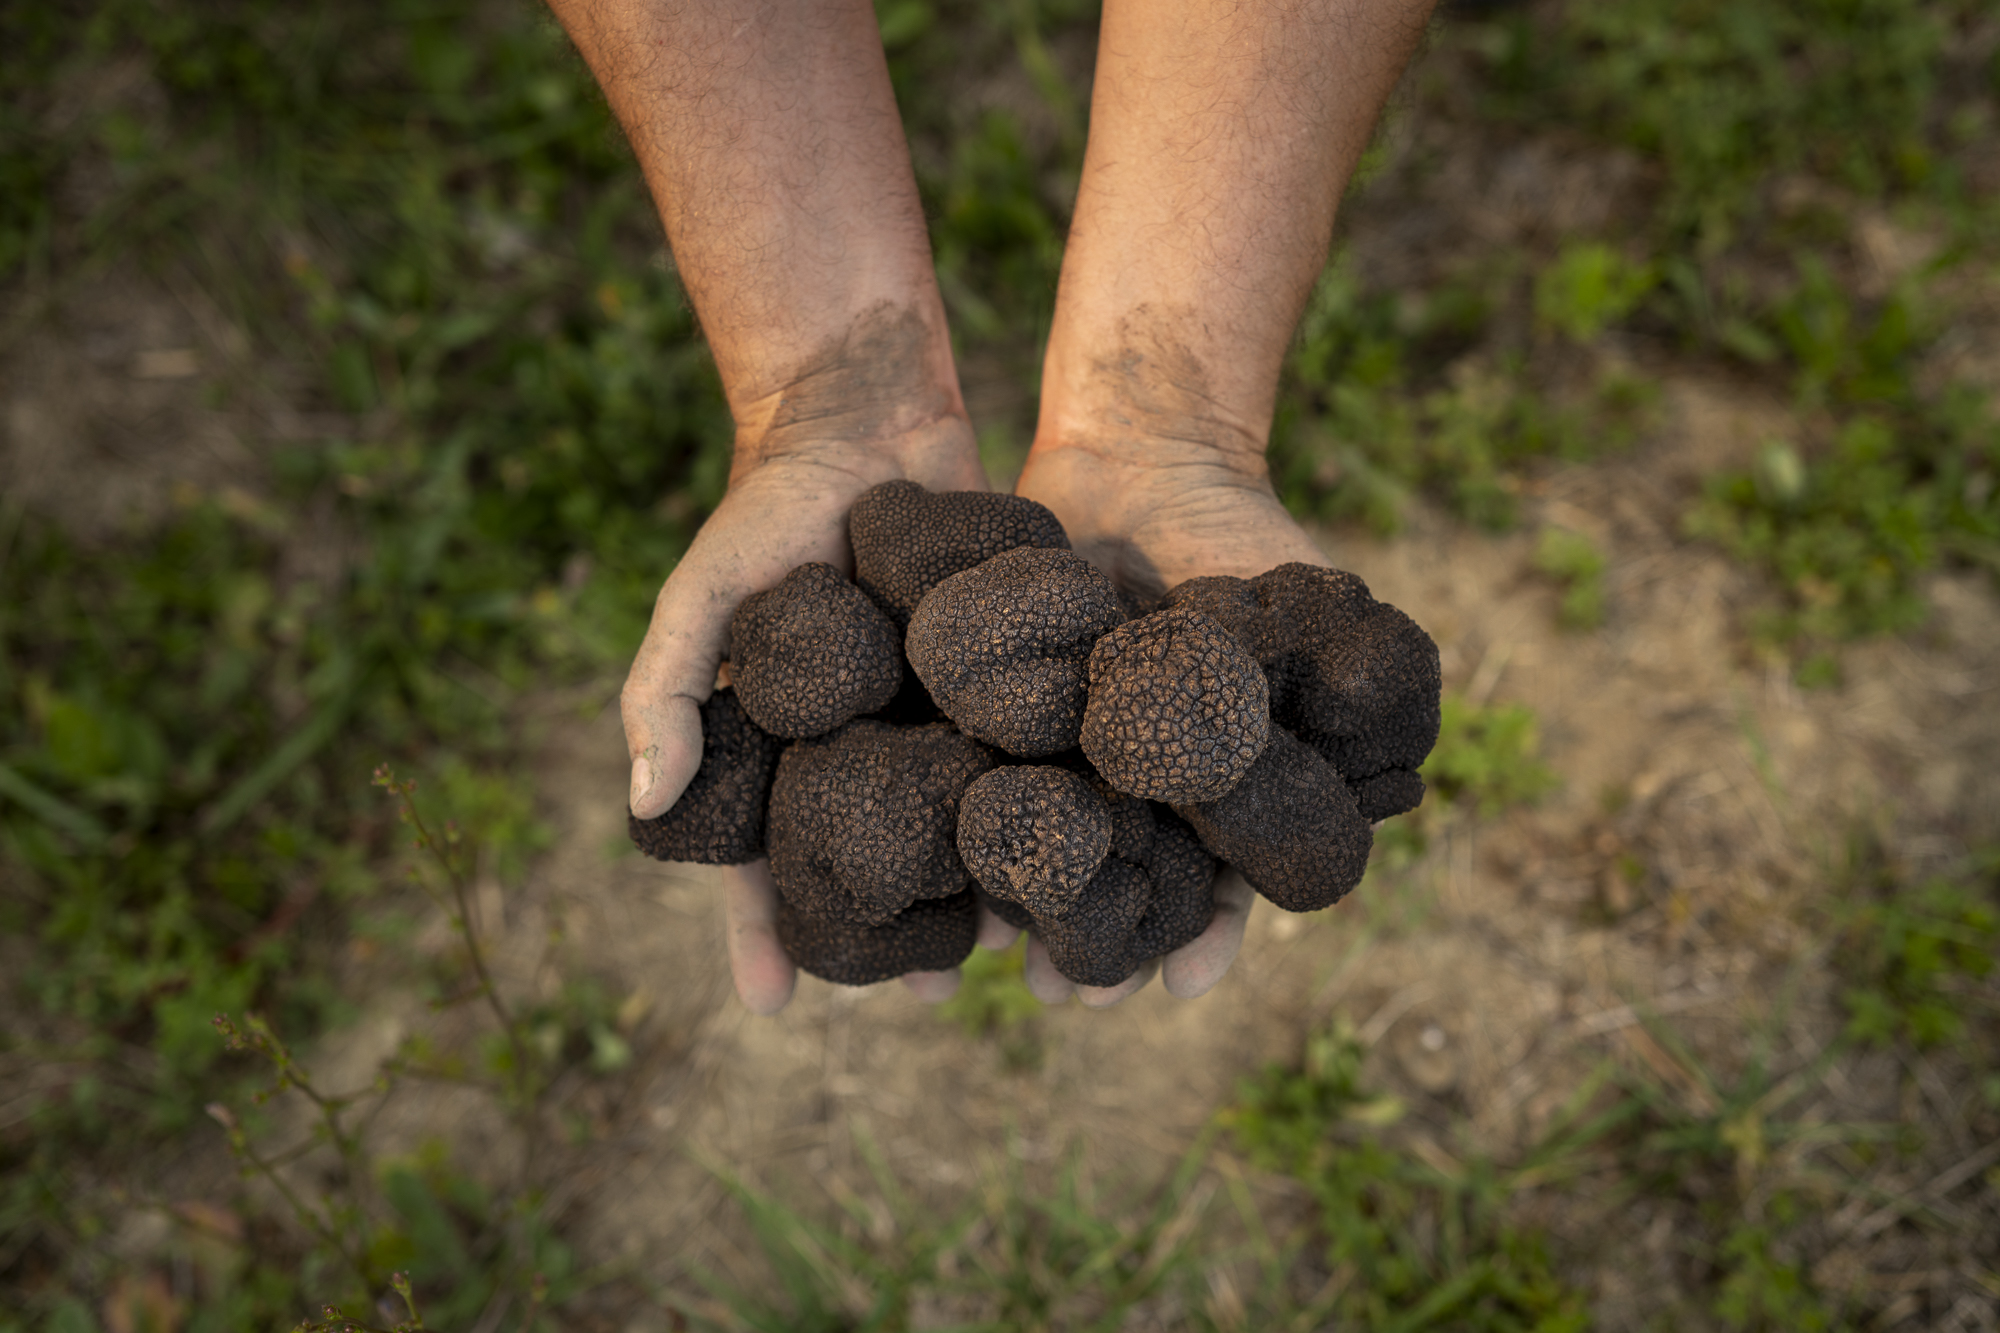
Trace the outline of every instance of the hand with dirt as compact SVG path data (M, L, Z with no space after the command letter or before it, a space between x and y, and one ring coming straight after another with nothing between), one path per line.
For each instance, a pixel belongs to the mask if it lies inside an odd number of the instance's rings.
M862 492L882 481L907 478L933 489L983 489L984 478L968 425L961 414L896 433L894 448L880 435L776 449L746 450L740 445L730 488L660 592L649 629L621 693L621 711L632 762L630 804L633 814L650 819L668 810L695 774L703 752L699 709L714 685L736 607L749 594L772 586L798 564L818 560L852 573L845 528L849 507ZM766 860L724 869L728 955L738 994L753 1012L773 1013L789 1000L797 974L775 935L776 892ZM955 976L924 976L911 981L920 995L943 999L955 988Z
M1054 510L1077 550L1129 589L1152 595L1201 574L1251 576L1284 562L1330 563L1274 496L1264 458L1281 362L1330 244L1335 208L1393 83L1421 37L1431 0L1317 0L1301 5L1239 5L1230 0L1108 0L1104 5L1086 156L1045 363L1037 437L1016 490ZM1164 984L1175 996L1197 996L1218 982L1239 949L1253 893L1239 875L1226 871L1217 881L1215 918L1205 935L1161 961ZM1112 1004L1144 986L1149 968L1117 988L1074 988L1031 946L1027 978L1037 994L1053 1002L1075 989L1089 1006Z
M664 588L622 702L632 761L632 810L643 818L666 810L692 776L701 752L696 705L709 694L735 605L807 559L848 566L841 525L850 502L874 483L902 476L939 490L983 484L953 364L924 221L870 0L768 5L745 0L551 0L552 7L597 76L636 151L719 370L737 427L730 491ZM1202 573L1251 574L1291 559L1324 560L1273 497L1263 465L1279 364L1330 243L1335 208L1389 92L1420 38L1433 0L1320 0L1246 5L1237 0L1105 0L1085 161L1045 366L1040 426L1020 491L1050 505L1080 550L1125 583L1154 590ZM758 1013L783 1006L795 975L775 940L769 870L753 866L731 874L728 945L739 994ZM1237 950L1249 901L1247 888L1225 876L1210 932L1163 963L1169 990L1196 995L1218 980ZM955 982L951 975L915 979L919 993L942 998ZM1083 998L1114 1003L1144 979ZM1043 954L1030 974L1040 984L1052 975ZM981 940L997 943L1007 932L987 921Z

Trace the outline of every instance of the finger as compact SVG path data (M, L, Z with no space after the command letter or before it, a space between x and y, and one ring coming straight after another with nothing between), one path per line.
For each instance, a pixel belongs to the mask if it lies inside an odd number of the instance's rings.
M1084 1008L1101 1009L1109 1008L1142 989L1147 985L1158 970L1158 960L1148 960L1123 982L1111 987L1097 987L1078 985L1075 990Z
M702 753L700 705L708 699L725 647L735 601L702 594L700 573L685 564L661 589L649 627L621 693L621 714L632 764L629 802L633 814L643 819L658 817L671 807L698 771Z
M960 969L955 967L944 971L914 972L902 975L901 981L918 999L926 1003L940 1003L951 998L959 988L961 976Z
M761 475L733 486L695 538L679 565L660 590L648 629L621 694L621 709L631 761L631 809L640 818L655 818L671 807L699 768L702 748L699 708L711 695L718 667L726 652L735 609L747 595L773 586L797 564L820 559L847 568L846 511L852 497L829 493L802 496ZM787 521L774 527L771 515L783 513Z
M1021 934L1020 929L1006 922L993 913L983 900L978 903L978 926L977 945L992 950L1003 950L1009 948Z
M756 1014L771 1015L782 1009L793 995L797 971L778 940L775 928L778 898L767 860L758 860L742 866L726 867L722 871L726 892L726 927L728 956L736 990L744 1005Z
M1256 892L1233 867L1225 867L1214 884L1215 913L1208 928L1192 942L1167 955L1162 966L1163 982L1168 992L1178 998L1191 999L1203 995L1221 980L1239 952Z
M1063 1004L1075 990L1074 985L1056 969L1042 941L1031 934L1025 951L1024 978L1031 993L1046 1005Z

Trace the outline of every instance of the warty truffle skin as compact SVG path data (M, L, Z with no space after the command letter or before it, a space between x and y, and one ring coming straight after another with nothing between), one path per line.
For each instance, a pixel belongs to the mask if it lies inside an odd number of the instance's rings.
M1125 618L1111 581L1087 561L1064 549L1015 548L941 582L926 596L910 623L904 644L910 665L941 709L966 732L1013 755L1030 758L1050 755L1076 747L1086 699L1085 665L1094 643Z
M1353 792L1320 753L1277 726L1263 755L1231 792L1216 801L1175 806L1211 853L1237 867L1248 882L1275 905L1292 912L1311 912L1333 905L1357 884L1365 871L1372 840L1371 824L1360 812Z
M806 913L781 898L775 923L779 941L792 961L802 970L833 983L855 986L869 985L915 971L941 971L960 965L974 948L977 931L976 896L969 890L943 898L919 900L881 924L869 925Z
M855 559L856 583L903 630L925 595L948 577L972 568L1005 551L1024 546L1069 550L1070 540L1051 511L1034 501L1012 495L978 491L933 493L912 481L892 481L876 486L856 500L849 514L849 538Z
M1165 806L1154 806L1155 832L1141 864L1153 886L1147 910L1135 930L1128 948L1133 967L1190 943L1208 928L1214 913L1213 885L1218 863L1201 844L1193 829Z
M1132 942L1151 901L1153 888L1142 869L1113 857L1107 860L1064 917L1056 920L1037 919L1037 932L1058 972L1075 984L1099 987L1114 986L1129 978L1141 960L1132 957Z
M1073 905L1110 852L1112 823L1109 807L1081 776L1062 768L1020 764L996 769L973 781L961 802L956 843L967 869L991 897L1017 903L1039 918L1061 918Z
M1080 893L1059 899L1060 911L1041 910L1045 904L1014 892L1009 884L998 884L999 894L981 887L981 900L1000 918L1041 938L1056 969L1077 985L1109 986L1124 981L1141 963L1185 945L1206 930L1214 911L1212 884L1217 864L1188 825L1167 807L1119 793L1094 774L1067 769L1029 769L1037 773L1061 772L1082 781L1101 803L1108 817L1108 854ZM1018 769L1001 769L979 781L985 783Z
M1317 750L1351 783L1369 787L1368 816L1376 820L1414 808L1424 789L1415 773L1435 743L1439 729L1441 672L1436 644L1405 613L1373 598L1364 582L1352 573L1292 562L1246 580L1220 576L1189 580L1169 592L1161 605L1200 611L1222 624L1256 656L1269 681L1272 719ZM1409 775L1392 781L1371 782L1399 770Z
M1134 796L1173 802L1212 801L1230 790L1262 753L1270 733L1269 687L1255 657L1222 625L1204 614L1176 607L1126 623L1098 640L1088 659L1089 693L1080 739L1084 754L1112 786Z
M744 864L766 854L766 807L783 741L763 731L749 719L732 689L717 689L701 707L703 751L697 772L674 805L658 818L642 820L628 812L629 836L642 851L655 859L717 865Z
M759 726L775 735L796 739L824 735L853 718L885 707L896 695L904 674L899 633L883 611L830 564L811 562L793 568L775 587L750 595L740 605L732 620L730 656L734 686L745 711Z
M945 723L906 728L862 718L824 738L794 742L780 757L769 803L768 839L773 879L783 898L805 913L879 926L914 901L951 896L967 889L971 880L957 852L955 834L960 802L967 785L994 765L991 752Z

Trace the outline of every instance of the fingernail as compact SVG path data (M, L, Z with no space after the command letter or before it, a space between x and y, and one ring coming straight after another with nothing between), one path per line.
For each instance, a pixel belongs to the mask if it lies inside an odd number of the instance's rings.
M636 809L653 785L653 776L649 760L643 756L634 761L631 772L631 786L630 805Z

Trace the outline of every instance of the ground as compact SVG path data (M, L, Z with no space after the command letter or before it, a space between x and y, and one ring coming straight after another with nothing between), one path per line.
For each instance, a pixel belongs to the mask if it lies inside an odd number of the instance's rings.
M1516 530L1487 535L1421 498L1390 538L1347 525L1314 529L1324 549L1438 640L1448 695L1531 709L1555 788L1531 805L1427 815L1428 851L1379 868L1338 908L1298 917L1260 905L1231 974L1204 999L1178 1002L1155 985L1106 1013L1061 1006L980 1035L889 984L853 991L806 978L785 1012L758 1019L735 1002L723 957L720 893L711 871L646 862L627 845L616 676L525 694L509 705L551 844L517 885L482 876L474 901L504 992L549 1001L580 978L599 988L631 1057L608 1076L562 1075L550 1210L586 1264L611 1264L630 1288L687 1291L702 1270L754 1291L769 1281L731 1178L886 1247L901 1228L885 1179L930 1216L949 1216L1018 1176L1043 1195L1074 1172L1117 1209L1158 1191L1260 1068L1298 1063L1308 1035L1344 1023L1366 1051L1365 1081L1405 1104L1396 1142L1443 1174L1520 1160L1608 1070L1646 1083L1693 1123L1735 1116L1740 1211L1750 1220L1814 1171L1815 1128L1913 1129L1915 1146L1877 1159L1830 1147L1849 1184L1805 1192L1822 1215L1801 1261L1819 1291L1853 1294L1883 1328L1999 1329L1989 1236L2000 1232L1991 1110L1944 1054L1844 1047L1839 924L1863 843L1912 883L2000 840L2000 597L1990 576L1960 565L1927 575L1922 628L1840 646L1838 682L1808 690L1748 627L1781 594L1763 573L1686 534L1705 477L1752 464L1768 441L1808 434L1807 410L1775 379L1615 333L1587 347L1536 350L1581 385L1622 364L1657 386L1657 407L1631 447L1591 461L1526 468ZM201 495L279 534L290 579L340 568L350 539L325 511L282 520L269 507L268 447L348 428L304 405L307 368L254 354L251 339L185 278L116 262L51 291L11 294L0 358L0 505L54 520L87 545L113 543ZM1357 202L1346 225L1349 262L1420 288L1463 247L1537 247L1611 225L1650 169L1629 154L1556 136L1482 138L1412 110L1391 136L1387 182ZM1703 1186L1637 1191L1608 1171L1516 1189L1512 1209L1548 1236L1559 1268L1606 1330L1704 1322L1680 1302L1714 1273ZM324 1087L359 1087L415 1031L449 1045L477 1027L476 1013L432 1010L432 968L457 949L445 916L412 897L407 934L362 933L335 946L331 966L353 1009L307 1057ZM1190 1300L1223 1327L1239 1324L1253 1277L1241 1201L1284 1243L1309 1235L1313 1210L1295 1180L1252 1169L1223 1143L1178 1207L1218 1235L1201 1298L1177 1293L1130 1316L1126 1327L1182 1327ZM485 1093L410 1081L370 1125L385 1160L443 1140L464 1170L500 1183L514 1171L520 1146ZM1562 629L1556 583L1536 568L1537 539L1548 527L1584 534L1606 558L1602 627ZM1961 292L1926 373L1993 384L2000 291L1988 275ZM1937 248L1923 233L1870 206L1851 217L1856 291L1887 292ZM191 1132L147 1171L154 1198L212 1200L228 1159L219 1137ZM1012 363L973 356L966 374L974 412L1019 427L1033 405ZM118 1243L136 1265L165 1244L160 1212L136 1207ZM978 1295L928 1295L912 1311L918 1328L980 1317ZM1744 1113L1734 1090L1766 1064L1774 1087ZM1034 113L1019 76L982 94ZM1019 452L1004 440L988 452L1000 483ZM642 1304L628 1326L660 1326Z

